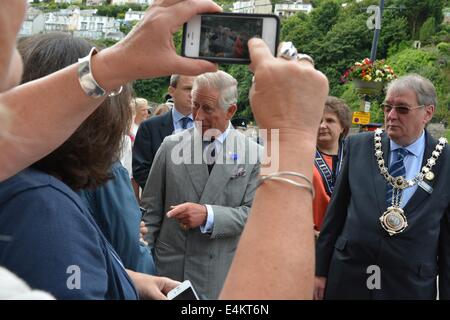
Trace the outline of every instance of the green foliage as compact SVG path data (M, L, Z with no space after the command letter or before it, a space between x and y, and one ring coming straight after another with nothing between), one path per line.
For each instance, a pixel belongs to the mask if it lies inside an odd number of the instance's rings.
M112 5L103 5L95 7L97 10L97 15L103 16L114 17L119 19L123 19L125 15L126 12L130 9L136 11L143 11L147 8L146 7L138 4L134 4L130 3L131 4L114 6Z
M439 43L441 42L450 43L450 24L442 24L439 26L439 30L433 37L433 43Z
M435 85L438 96L438 106L433 121L439 122L444 119L450 120L449 117L448 106L450 102L449 91L450 93L450 66L448 62L450 58L448 53L443 53L436 48L423 48L422 50L410 49L406 49L391 57L388 60L398 75L403 75L409 73L417 73L427 78Z
M404 50L393 56L388 58L388 61L392 66L395 72L399 75L416 72L420 69L424 67L435 67L436 56L431 52L423 50L419 50L411 48Z
M253 115L251 111L249 100L249 92L251 87L252 81L252 74L249 69L247 65L221 65L220 69L232 75L238 82L238 103L237 101L238 108L236 116L241 116L253 121Z
M30 3L31 6L40 10L44 12L49 12L58 10L62 9L66 9L71 5L68 3L54 3L54 1L45 1L41 2L36 2ZM81 9L84 6L80 6Z
M122 23L120 26L120 31L124 33L125 35L129 33L132 29L139 21L135 20L136 21L127 21L126 23Z
M145 98L149 101L154 102L161 103L165 102L164 98L166 93L167 93L167 89L169 85L169 77L162 77L160 78L148 79L142 80L138 80L134 82L133 87L135 91L136 96Z
M222 7L224 12L230 12L232 11L233 5L234 0L215 0L216 3Z
M393 10L386 10L383 15L382 30L379 41L377 49L378 56L385 57L389 54L393 54L402 49L406 47L404 46L410 47L410 43L404 43L409 39L408 28L408 22L406 18L397 16Z
M420 34L419 39L424 43L429 43L431 42L431 38L436 32L436 27L435 18L433 17L429 17L425 22L420 29Z
M316 60L316 67L328 77L330 84L330 94L343 98L354 111L360 110L361 100L351 84L342 85L339 81L340 76L357 61L370 56L373 36L373 30L367 29L366 22L369 17L365 9L370 5L377 4L376 0L366 0L357 3L350 0L310 0L314 8L310 15L301 13L282 20L281 31L281 40L291 40L300 51L310 54ZM445 119L449 122L448 107L450 103L450 25L441 24L443 18L442 8L450 5L448 0L386 0L381 32L377 50L377 59L386 59L398 75L415 72L429 78L436 85L439 99L439 106L435 117L437 121ZM238 115L253 119L250 107L248 94L251 86L252 75L247 66L239 65L221 65L220 68L234 76L238 81ZM149 80L139 80L134 83L136 94L154 102L163 102L169 82L169 77ZM99 14L116 17L123 16L130 6L134 10L141 10L145 8L130 5L126 6L106 6L97 7ZM378 106L384 98L380 95L372 98L371 122L383 122L383 113ZM174 44L179 54L181 51L182 33L180 29L174 36ZM231 8L233 0L218 0L217 3L227 11ZM412 42L420 37L423 44L423 50L412 49ZM132 25L123 25L120 30L126 34L132 29ZM115 44L110 40L101 40L99 45L104 46ZM437 48L427 47L428 43L439 43ZM62 6L67 4L48 3L44 5ZM348 3L346 7L340 6L344 2Z
M340 10L341 10L341 6L335 1L331 1L324 3L315 10L310 13L310 22L312 26L314 26L317 31L325 35L336 23L338 19Z
M341 89L339 83L339 79L346 69L352 66L354 62L366 57L370 56L370 50L372 39L371 32L365 27L365 17L361 15L351 20L341 20L328 32L319 45L311 50L316 61L318 68L326 74L329 80L331 94L339 96Z
M437 45L438 50L443 54L445 54L450 55L450 43L442 42Z
M409 24L409 28L412 39L419 39L419 32L420 28L425 21L430 17L435 17L435 24L438 25L442 22L443 18L442 11L444 7L444 0L393 0L392 2L394 6L401 7L399 6L404 6L405 10L403 10L401 14L407 18Z
M116 43L117 43L117 41L112 39L101 39L93 40L89 39L89 41L93 42L96 47L102 49L112 46Z

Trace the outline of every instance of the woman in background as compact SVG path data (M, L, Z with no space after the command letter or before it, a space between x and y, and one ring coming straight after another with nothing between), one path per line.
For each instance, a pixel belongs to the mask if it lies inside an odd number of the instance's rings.
M323 116L319 128L317 139L317 148L315 156L315 161L313 181L315 192L315 197L313 201L313 205L314 225L316 232L320 231L331 195L333 191L335 182L340 170L342 162L344 140L349 131L351 123L351 113L349 108L344 101L335 97L329 96L326 101Z

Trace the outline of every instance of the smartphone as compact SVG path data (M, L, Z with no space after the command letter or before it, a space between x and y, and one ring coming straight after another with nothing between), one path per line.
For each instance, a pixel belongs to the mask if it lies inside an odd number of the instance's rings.
M265 41L275 57L279 40L280 21L277 15L267 14L216 13L214 14L204 14L195 16L185 24L183 28L182 49L182 55L191 58L198 58L220 63L246 64L250 63L250 60L247 43L250 38L257 37Z
M167 296L169 300L199 300L198 296L189 280L185 280L182 284L168 292Z

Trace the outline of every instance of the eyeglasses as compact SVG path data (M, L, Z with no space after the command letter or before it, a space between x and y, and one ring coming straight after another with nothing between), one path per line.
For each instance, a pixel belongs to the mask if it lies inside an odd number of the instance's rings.
M387 103L383 103L382 105L381 103L381 107L385 113L389 113L393 110L391 109L396 109L396 112L403 115L407 114L412 110L418 109L426 106L427 105L422 105L414 107L411 107L405 104L406 105L402 105L394 106Z

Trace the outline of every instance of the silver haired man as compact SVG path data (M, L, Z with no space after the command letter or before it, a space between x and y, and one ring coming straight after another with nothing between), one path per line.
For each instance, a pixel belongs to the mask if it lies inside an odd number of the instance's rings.
M348 139L343 167L330 203L323 227L317 243L315 299L435 299L437 295L437 277L439 273L439 294L441 299L450 299L450 189L448 184L450 180L450 152L445 138L433 139L425 128L435 112L437 101L435 88L430 81L418 75L407 75L394 81L388 86L386 98L382 106L385 118L385 133L378 129L375 133L359 134Z
M153 249L157 273L181 281L189 279L202 297L209 299L217 299L232 261L238 241L248 216L255 192L259 170L259 162L253 153L261 148L232 127L230 120L237 110L237 81L230 75L222 71L200 75L195 79L192 91L192 112L195 122L195 127L166 138L157 153L142 196L143 206L146 210L144 220L149 232L146 239ZM195 150L199 150L203 157L197 158Z

